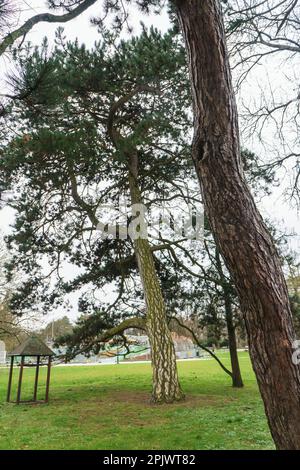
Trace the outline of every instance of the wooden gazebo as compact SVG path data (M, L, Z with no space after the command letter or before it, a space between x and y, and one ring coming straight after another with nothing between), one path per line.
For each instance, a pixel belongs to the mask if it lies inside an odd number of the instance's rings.
M50 383L51 361L54 352L36 336L31 336L10 353L8 354L11 358L7 395L7 402L13 402L17 404L24 403L47 403L49 399L49 387ZM34 386L33 399L31 400L21 400L21 392L24 367L36 367ZM47 365L47 374L46 383L45 400L37 400L37 395L39 375L39 370L42 365ZM19 371L19 375L16 401L11 400L11 391L13 374L14 364L14 359L20 356ZM34 358L35 362L26 361L26 358Z

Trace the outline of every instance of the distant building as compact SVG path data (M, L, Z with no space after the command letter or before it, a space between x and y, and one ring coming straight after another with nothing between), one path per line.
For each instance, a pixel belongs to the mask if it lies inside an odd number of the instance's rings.
M194 343L191 338L172 332L171 334L174 344L177 359L185 359L198 357L202 355L198 347ZM132 352L128 358L130 360L151 360L151 355L150 346L148 337L145 335L127 335L128 340L129 338L130 343L136 346L131 348L133 352Z
M114 363L125 360L126 361L146 361L151 360L151 351L148 336L144 335L128 334L126 336L131 351L129 355L124 347L119 347L112 342L108 342L105 349L97 355L91 354L88 358L82 354L78 355L69 362L74 364L105 363ZM179 359L185 359L199 357L203 355L202 351L193 343L192 339L173 332L171 334L174 342L176 357ZM67 351L65 347L61 347L59 351L54 349L51 343L48 344L58 355L63 354Z
M194 343L191 338L177 334L172 332L173 333L171 333L174 344L176 355L177 358L184 359L192 358L196 357L200 355L199 350L199 349Z

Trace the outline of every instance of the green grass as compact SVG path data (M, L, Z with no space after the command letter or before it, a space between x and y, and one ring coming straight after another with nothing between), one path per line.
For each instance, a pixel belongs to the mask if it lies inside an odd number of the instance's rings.
M268 429L262 404L247 353L241 353L240 358L245 385L244 389L232 389L229 378L213 360L178 362L181 383L186 394L186 401L178 404L170 405L150 405L149 400L151 385L151 369L149 364L128 364L81 367L53 367L50 391L50 403L46 405L17 405L5 403L8 370L0 369L0 449L181 449L273 449L273 444ZM33 370L27 369L24 378L24 398L30 398L33 382ZM225 363L229 365L228 355L222 355ZM40 378L45 379L44 370Z

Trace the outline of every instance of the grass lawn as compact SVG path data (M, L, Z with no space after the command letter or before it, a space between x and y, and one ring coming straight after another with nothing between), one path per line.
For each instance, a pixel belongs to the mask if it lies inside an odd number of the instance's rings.
M78 367L53 367L50 391L50 403L46 405L17 405L5 403L8 373L7 369L0 369L0 449L149 449L274 449L268 429L261 401L254 376L247 353L241 353L240 358L245 387L239 390L232 388L228 377L213 360L178 362L181 383L186 394L186 402L172 405L149 405L149 396L151 388L151 367L147 364L127 364ZM27 369L24 374L24 399L29 398L33 385L33 370ZM222 354L224 362L229 365L229 359L226 354ZM45 377L45 370L41 374L41 385Z

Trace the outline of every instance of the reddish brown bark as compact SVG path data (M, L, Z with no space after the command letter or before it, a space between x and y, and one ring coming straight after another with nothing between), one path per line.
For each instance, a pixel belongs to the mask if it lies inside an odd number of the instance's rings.
M188 51L194 106L195 128L193 147L193 158L202 189L205 208L218 245L237 288L245 319L252 362L264 404L272 436L278 449L300 449L300 369L292 361L294 333L286 285L278 257L271 238L255 205L244 178L241 164L238 126L235 99L233 93L220 5L218 0L175 0L177 7L178 15Z

